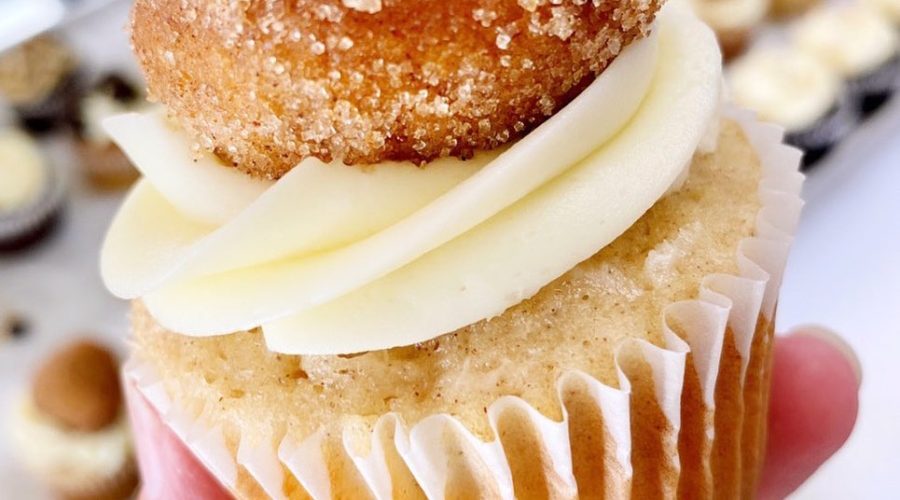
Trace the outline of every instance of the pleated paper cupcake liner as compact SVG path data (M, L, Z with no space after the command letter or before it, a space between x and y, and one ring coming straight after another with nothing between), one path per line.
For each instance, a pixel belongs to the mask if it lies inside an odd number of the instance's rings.
M0 214L0 252L8 252L17 251L30 246L49 234L57 222L65 200L67 179L63 172L57 167L49 164L46 166L49 179L40 195L35 201L20 209L4 214Z
M515 498L518 488L552 498L752 498L764 453L775 309L784 266L802 204L798 195L804 178L797 170L802 153L782 143L782 129L759 123L750 114L728 108L724 115L740 124L759 157L763 172L759 187L760 208L754 236L740 242L736 255L737 275L713 274L702 279L698 299L669 304L663 311L664 346L632 338L616 346L617 387L604 384L584 372L572 371L557 379L557 392L563 420L549 419L519 397L501 397L486 409L495 440L483 441L452 416L437 413L411 425L395 414L382 415L373 427L346 425L339 432L323 430L308 437L272 436L272 440L227 442L222 428L208 428L172 401L151 365L134 356L126 366L126 374L166 422L216 478L243 497L300 498L472 498Z
M848 88L860 113L864 116L870 115L879 109L884 104L889 101L900 85L900 53L890 59L873 70L867 73L847 81Z

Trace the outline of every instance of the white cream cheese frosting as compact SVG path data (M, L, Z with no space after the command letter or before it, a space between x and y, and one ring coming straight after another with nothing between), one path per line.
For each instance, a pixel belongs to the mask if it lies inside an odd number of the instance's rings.
M866 0L866 4L871 6L892 23L896 25L900 25L900 0Z
M872 8L864 4L848 4L823 6L804 16L793 29L792 38L797 46L826 63L846 78L854 78L870 72L897 55L899 38L893 27Z
M756 111L763 120L773 122L783 126L789 131L799 131L811 126L828 113L837 103L841 90L841 80L839 75L817 59L795 48L770 47L755 49L732 64L727 75L732 97L737 105Z
M618 237L679 179L718 113L721 61L714 35L686 9L675 3L666 8L651 36L628 47L600 77L570 104L522 140L502 150L482 153L472 160L442 159L422 168L394 162L360 170L307 159L275 183L254 179L222 166L209 156L193 161L188 140L169 127L159 114L126 115L106 121L111 136L145 175L127 199L109 231L102 255L102 273L111 291L124 298L142 298L158 323L187 335L214 335L261 327L270 350L284 353L337 354L414 344L496 315L525 299Z
M127 417L123 411L117 420L106 428L95 432L79 432L62 429L57 423L39 410L29 398L23 398L11 413L10 427L11 437L25 465L61 489L76 491L101 483L115 476L132 460L132 445Z
M23 133L13 129L0 130L0 213L13 211L21 208L35 201L43 191L48 175L40 152L33 140Z
M769 9L771 0L691 0L691 4L699 16L716 31L739 31L748 30L754 27L762 21Z

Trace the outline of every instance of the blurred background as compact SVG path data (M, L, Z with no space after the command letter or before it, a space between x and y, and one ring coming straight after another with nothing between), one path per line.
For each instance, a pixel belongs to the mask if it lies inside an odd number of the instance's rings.
M728 56L727 86L734 100L787 127L788 140L807 151L804 196L807 203L784 281L777 322L780 332L804 323L822 323L842 333L859 353L864 369L860 419L851 440L794 498L887 498L900 489L900 393L895 386L900 377L900 145L900 97L892 98L899 85L900 0L821 2L814 0L691 0L715 29ZM142 107L143 84L131 56L125 28L130 2L123 0L0 0L0 486L0 499L54 499L54 489L25 470L12 429L22 400L38 389L60 392L66 381L57 380L85 358L95 367L99 349L120 360L127 352L127 305L106 293L97 271L99 248L107 226L136 173L97 125L107 115ZM96 433L108 432L118 424L114 418L105 419L97 417L80 423ZM45 360L75 339L92 339L94 351L77 350Z

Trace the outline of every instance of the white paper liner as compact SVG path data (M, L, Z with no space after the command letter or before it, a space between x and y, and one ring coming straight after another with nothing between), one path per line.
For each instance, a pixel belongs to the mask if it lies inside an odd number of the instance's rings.
M518 397L501 397L488 408L488 419L495 436L500 436L499 418L509 411L525 417L539 438L541 455L550 466L546 483L554 497L569 498L577 496L569 438L569 415L563 402L563 393L574 386L586 387L615 448L612 459L620 472L618 488L629 488L634 473L632 376L643 367L649 367L656 401L666 421L667 431L661 431L664 462L659 469L675 475L675 480L660 478L659 487L664 497L675 497L681 465L678 450L687 359L690 354L700 388L703 406L711 413L715 407L715 390L727 329L740 356L741 386L746 381L748 366L761 319L771 325L786 258L803 203L799 196L804 176L797 171L802 153L782 143L783 130L777 126L758 123L750 113L726 107L722 115L739 123L759 156L762 172L759 194L762 207L756 219L756 235L739 243L737 255L739 275L712 274L702 280L698 299L673 303L663 310L665 348L637 339L624 340L615 350L620 388L609 387L583 372L571 371L558 379L557 391L564 418L559 422L549 419ZM360 446L360 435L346 428L341 441L342 450L373 498L390 499L393 495L392 477L387 460L387 450L395 449L428 498L443 499L450 480L451 455L456 449L487 485L492 497L514 499L513 475L501 439L485 442L468 431L462 423L446 414L431 415L410 427L396 414L382 415L368 437L368 446ZM284 499L285 467L313 499L329 499L333 494L323 431L299 441L290 436L258 442L240 441L236 455L227 446L221 429L208 429L172 404L159 378L146 363L132 357L124 371L166 422L210 471L225 485L235 491L241 466L271 498ZM712 418L707 418L705 435L700 437L710 444L714 440ZM762 441L764 429L742 438L737 442ZM764 405L765 387L751 397ZM708 445L701 467L710 469ZM743 478L743 483L753 485L752 479ZM762 368L760 379L767 385Z

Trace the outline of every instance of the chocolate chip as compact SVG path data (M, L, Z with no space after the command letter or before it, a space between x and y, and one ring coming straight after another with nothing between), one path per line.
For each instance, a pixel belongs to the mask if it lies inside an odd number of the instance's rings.
M15 338L23 338L30 332L30 328L28 323L22 318L18 317L14 317L10 322L8 329L11 336Z
M4 318L0 322L0 333L4 336L8 336L14 339L21 339L28 335L31 331L31 326L25 318L19 315L13 313Z

